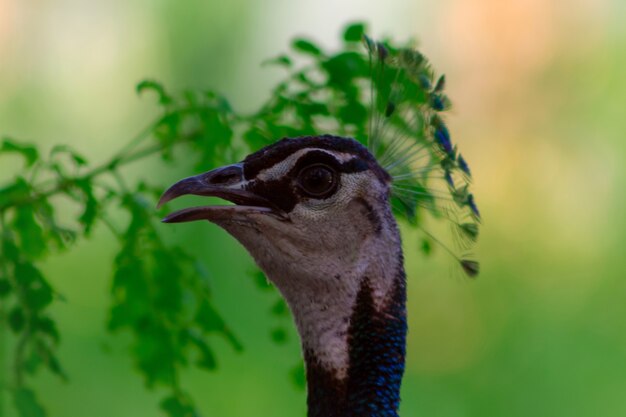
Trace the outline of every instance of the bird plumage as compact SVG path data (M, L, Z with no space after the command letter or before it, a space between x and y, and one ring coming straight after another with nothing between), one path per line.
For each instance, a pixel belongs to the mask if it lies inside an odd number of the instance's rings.
M240 163L182 180L164 194L162 203L184 194L215 195L234 201L237 206L217 206L186 209L167 216L166 223L206 219L221 226L242 243L282 294L291 309L300 335L307 368L310 416L393 416L399 401L399 385L403 371L406 325L405 302L405 283L400 236L389 202L391 177L383 170L365 147L352 139L330 136L285 139L248 157Z
M187 208L171 214L163 220L172 223L206 219L222 227L242 244L281 293L291 310L301 339L307 374L309 417L397 417L400 386L404 369L406 330L406 286L401 239L394 214L399 214L416 223L423 210L450 221L461 250L465 250L476 240L480 215L469 189L470 169L451 141L449 132L439 113L450 105L443 92L445 79L432 83L433 75L426 61L418 52L407 49L393 50L365 38L373 73L371 90L370 129L367 147L353 139L329 135L317 135L280 140L250 155L240 162L179 181L163 194L160 205L184 194L222 197L236 205ZM443 245L470 277L478 274L478 264ZM429 240L440 241L424 229Z

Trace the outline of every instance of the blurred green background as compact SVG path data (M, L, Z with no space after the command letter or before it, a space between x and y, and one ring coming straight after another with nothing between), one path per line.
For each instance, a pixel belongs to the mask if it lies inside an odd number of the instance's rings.
M621 0L581 0L565 2L538 0L467 0L362 2L358 1L175 1L0 0L0 132L47 147L68 142L94 162L102 161L155 116L154 100L136 98L134 85L146 76L162 80L170 89L211 88L224 92L239 110L254 109L281 75L278 70L259 66L263 60L286 50L292 37L304 34L329 46L338 45L338 34L347 21L367 20L373 36L415 37L438 71L448 74L448 91L456 106L448 119L453 135L473 168L475 192L485 221L477 253L483 270L476 283L450 275L449 261L442 252L427 260L417 252L417 237L409 231L404 235L409 281L410 326L407 371L403 387L402 416L626 416L626 259L622 245L626 237L626 71L626 4ZM215 302L246 348L237 354L223 340L215 339L220 369L213 373L190 370L183 377L204 416L304 416L306 394L292 383L289 373L299 360L298 339L291 328L287 345L276 345L268 335L277 319L268 313L275 296L259 291L248 275L253 263L245 251L224 232L209 224L177 227L171 234L204 259L211 270ZM128 342L123 335L112 336L105 331L109 286L116 243L106 229L98 227L93 238L64 254L52 256L42 267L68 301L52 307L63 337L59 353L71 380L66 384L42 372L34 384L52 417L158 416L160 395L145 389L126 352ZM191 167L177 166L177 172L156 171L144 162L131 170L128 175L161 177L164 184L190 173ZM0 163L0 181L12 177L20 165L4 158Z

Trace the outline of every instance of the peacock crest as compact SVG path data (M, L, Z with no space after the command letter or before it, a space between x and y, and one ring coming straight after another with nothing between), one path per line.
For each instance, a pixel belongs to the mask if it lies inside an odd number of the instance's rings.
M445 75L436 77L426 58L418 51L409 47L395 49L387 44L373 41L364 34L363 39L369 58L371 71L369 135L367 145L380 164L393 178L391 203L396 215L418 225L423 233L442 247L457 261L468 276L473 277L478 274L479 264L471 258L471 249L479 236L480 214L471 190L471 172L467 162L451 140L450 133L441 115L452 105L445 93ZM450 222L455 246L454 250L423 227L420 223L421 210L433 216Z

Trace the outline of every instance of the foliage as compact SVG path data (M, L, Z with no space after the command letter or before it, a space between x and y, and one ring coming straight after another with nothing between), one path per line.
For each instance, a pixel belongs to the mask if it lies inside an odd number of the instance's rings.
M0 255L0 320L16 337L11 382L6 387L12 394L15 406L22 417L47 415L29 384L29 379L44 368L64 380L68 378L56 356L56 348L60 341L59 327L49 313L49 306L64 299L55 290L50 278L43 275L40 264L48 255L70 249L77 239L90 238L94 227L104 224L119 239L119 253L115 256L108 327L113 332L126 331L133 335L131 354L148 387L162 386L170 390L160 407L171 417L195 416L199 413L179 382L180 370L191 365L208 370L216 369L216 356L206 336L210 334L222 334L236 350L242 347L213 304L205 267L180 247L173 246L160 236L155 202L164 186L144 179L135 184L124 182L124 167L158 155L167 165L178 162L176 148L186 149L185 155L195 157L195 168L201 170L238 160L246 153L285 137L331 133L367 141L374 112L390 113L389 104L376 102L370 109L372 73L370 57L362 51L363 23L348 26L343 34L344 50L331 54L310 40L298 39L292 43L293 55L283 55L267 62L287 70L286 78L272 90L270 97L257 112L247 115L236 113L225 98L212 91L187 91L174 95L158 82L146 79L137 86L137 93L156 95L161 110L157 119L102 165L94 165L68 146L56 146L45 157L36 146L5 137L0 148L0 157L18 154L24 161L24 170L0 189L1 250ZM435 83L430 68L419 76L424 88L416 93L419 100L437 111L446 109L450 103L443 93L443 78ZM123 228L113 223L109 213L120 209L128 219ZM287 333L280 326L269 331L276 344L284 341ZM417 225L419 217L418 207L398 213ZM279 297L271 313L284 317L288 309ZM74 219L67 219L58 213L69 204L79 213ZM293 372L293 379L303 385L303 368L299 365ZM384 93L386 75L373 84ZM430 245L426 240L422 250L430 252ZM263 274L254 273L258 280L264 283Z

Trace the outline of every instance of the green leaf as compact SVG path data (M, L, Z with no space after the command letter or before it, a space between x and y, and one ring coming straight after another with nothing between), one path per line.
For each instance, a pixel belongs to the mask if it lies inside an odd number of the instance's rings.
M192 262L194 271L200 278L202 283L205 290L210 291L211 276L205 264L195 258Z
M351 85L353 79L360 77L367 77L369 73L369 67L362 54L354 52L346 52L335 55L321 64L329 77L328 84L344 91Z
M271 308L271 312L273 315L280 316L287 316L289 315L289 311L288 307L286 303L282 297L280 297Z
M42 362L46 364L48 369L54 374L62 379L62 380L66 381L68 380L67 376L65 372L62 368L59 361L50 347L45 343L41 340L37 340L36 355L40 357Z
M0 278L0 298L4 298L10 294L12 290L12 287L9 280L4 278ZM1 260L0 260L1 263L3 261Z
M327 105L321 103L314 102L310 103L299 103L296 108L303 118L309 118L315 115L321 115L326 116L330 114Z
M41 310L53 301L53 292L51 287L41 274L39 270L31 263L19 263L15 265L15 277L21 287L23 287L24 301L29 308L35 311Z
M147 385L151 387L158 383L170 386L176 383L177 375L176 365L182 361L180 346L176 344L172 333L153 317L144 319L138 326L136 340L132 351L138 366L146 378Z
M273 341L278 344L283 344L287 342L287 333L285 329L281 327L273 328L270 334Z
M256 151L272 142L265 136L256 128L252 128L244 133L243 138L251 150Z
M13 399L17 412L20 417L46 417L46 412L38 402L36 397L34 391L26 388L18 388L13 391Z
M164 399L160 404L161 409L165 411L170 417L197 417L197 414L189 398L180 394L178 395L173 395Z
M149 300L146 298L151 291L146 281L146 270L140 255L136 254L133 244L124 247L116 259L116 269L113 279L112 294L114 303L110 313L110 317L108 326L110 330L115 330L127 326L135 326L147 313L150 309Z
M223 320L219 314L211 304L205 299L201 304L198 310L196 317L196 321L201 327L205 332L212 332L216 331L220 332L224 330L225 324Z
M13 184L11 184L1 189L0 190L0 206L4 206L11 205L18 201L26 200L30 197L31 187L23 178L18 176Z
M205 167L207 164L212 165L219 165L224 163L224 152L232 146L231 142L233 137L233 131L228 120L224 115L213 110L209 110L201 112L199 117L202 124L200 128L202 135L201 140L196 141L203 153L198 169Z
M39 158L39 154L37 150L34 145L20 143L15 141L5 137L0 148L0 153L17 153L21 155L25 158L27 166L29 167L33 165Z
M35 219L34 207L31 205L25 205L20 207L16 208L16 216L13 225L14 229L20 240L20 246L22 253L31 259L38 259L45 253L46 247L46 241L41 227Z
M218 332L223 334L231 344L235 350L240 351L244 348L239 341L231 331L227 327L224 322L224 321L215 308L206 299L202 301L195 317L195 321L201 328L205 332Z
M22 308L19 306L15 306L11 311L8 316L8 320L11 330L15 333L21 332L25 325L25 317Z
M30 375L35 375L40 368L43 362L43 358L36 350L32 349L29 354L23 362L22 365L24 371Z
M165 250L157 250L151 254L153 258L154 272L152 275L154 280L155 292L153 301L156 308L163 313L175 315L180 311L182 304L182 290L180 281L172 278L182 276L182 271L175 258L176 254L171 254Z
M2 252L5 258L15 263L19 261L20 257L20 253L19 249L15 244L12 237L9 233L4 233L2 237L3 237L2 242Z
M35 321L33 326L36 330L45 334L49 336L54 343L59 343L60 336L56 326L56 324L53 320L48 317L38 317Z
M342 120L344 124L352 124L357 126L362 124L366 122L367 118L368 112L364 105L357 101L349 101L346 105L341 107L337 116L338 118Z
M159 99L159 103L162 105L170 105L173 101L172 97L167 93L162 84L156 81L152 80L144 80L137 84L136 88L137 94L141 94L145 91L152 91L156 93Z
M321 52L320 48L315 45L315 44L308 40L302 39L296 39L292 45L294 49L303 53L308 54L315 56L320 56Z
M271 284L263 272L259 269L254 269L251 273L253 279L258 288L264 290L269 290L273 289Z
M217 362L214 354L212 350L208 345L205 340L200 337L193 335L192 334L190 339L197 348L199 352L199 358L197 362L196 362L199 367L209 370L215 370L217 367Z
M97 219L99 212L99 204L93 193L91 181L87 179L80 179L75 182L78 189L82 192L84 200L84 208L83 212L78 219L83 226L85 235L89 236L95 221Z
M160 119L154 131L154 135L166 146L163 153L164 159L169 159L171 156L171 147L181 135L181 132L183 119L178 111L173 111L166 114Z
M426 255L429 255L432 251L432 245L429 239L423 239L421 244L421 248L422 252Z
M290 372L291 379L295 386L300 389L304 390L306 386L306 376L303 362L299 362Z
M361 42L365 33L365 24L360 22L358 23L354 23L346 27L343 35L343 39L347 42Z
M291 59L286 55L280 55L280 56L267 60L262 64L265 65L274 65L283 66L287 68L291 68L293 64Z
M48 358L47 359L48 370L65 382L69 381L67 375L61 366L59 361L57 357L54 355L50 354Z

